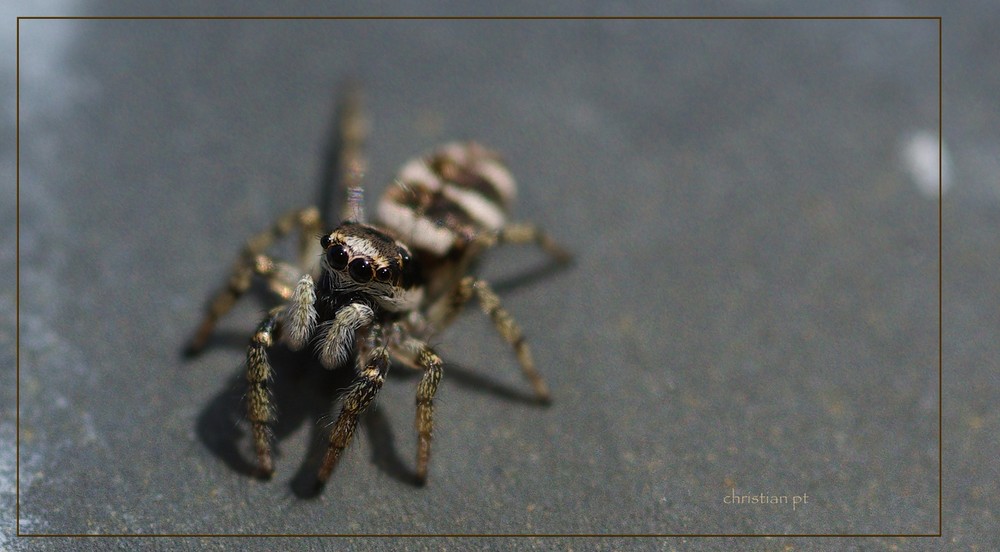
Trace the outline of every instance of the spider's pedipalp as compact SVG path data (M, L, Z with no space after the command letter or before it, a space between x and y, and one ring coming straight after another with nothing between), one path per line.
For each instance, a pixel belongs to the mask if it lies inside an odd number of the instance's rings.
M371 324L375 317L373 309L364 303L351 303L338 311L333 320L321 326L323 333L322 340L319 345L319 357L325 368L333 369L343 364L349 357L354 343L355 333L360 329Z
M286 341L292 350L300 350L307 342L311 336L316 325L318 315L314 305L316 298L315 289L312 278L308 275L304 275L296 286L283 313L286 331Z

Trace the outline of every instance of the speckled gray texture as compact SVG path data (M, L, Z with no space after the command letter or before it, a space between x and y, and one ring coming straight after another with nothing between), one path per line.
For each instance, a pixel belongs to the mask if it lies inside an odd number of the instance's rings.
M938 201L915 185L900 150L915 133L938 131L937 21L616 21L21 21L20 344L20 528L23 533L171 534L936 533L938 526ZM406 158L453 138L474 138L502 150L521 185L516 217L540 223L578 255L570 269L552 271L530 247L499 250L482 267L524 329L556 399L549 409L534 405L514 359L482 315L470 310L436 345L446 360L428 488L413 487L413 373L394 368L378 403L326 490L316 498L303 491L314 467L306 458L347 375L300 368L303 357L277 352L278 474L265 484L243 474L252 456L241 416L243 346L267 303L250 298L222 321L209 352L191 361L180 356L210 294L220 286L242 241L287 209L314 202L331 111L344 77L362 81L373 126L368 181L371 201ZM996 524L997 273L999 212L996 60L982 58L999 10L981 6L945 19L946 143L954 155L954 184L944 198L945 306L945 539L916 539L906 547L998 545L985 531ZM733 540L531 540L467 540L451 546L591 549L634 544L657 549L734 546ZM16 539L5 526L2 547L29 549L146 545L142 540ZM800 506L725 504L729 491L809 498ZM274 542L154 540L163 549L270 547ZM300 539L285 545L317 549L385 544L381 541ZM1 439L13 441L13 385L7 385ZM4 506L13 505L13 457L2 459ZM392 544L403 549L435 549L446 541L412 538ZM876 541L815 540L809 547L862 548ZM804 540L738 540L742 547L767 549ZM3 342L14 342L11 309L4 309ZM13 275L13 256L4 248L3 269ZM109 13L95 2L84 13Z

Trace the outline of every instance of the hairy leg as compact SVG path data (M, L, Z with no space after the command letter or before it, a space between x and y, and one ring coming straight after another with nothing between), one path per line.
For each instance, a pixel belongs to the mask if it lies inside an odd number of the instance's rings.
M501 337L514 349L523 373L532 385L536 395L540 401L546 404L550 402L551 398L548 387L536 368L533 357L524 337L522 330L507 310L503 308L499 298L486 281L468 275L460 281L451 298L450 306L457 311L475 295L478 299L483 312L489 316Z
M199 326L187 349L188 354L196 354L204 348L218 320L230 310L238 300L250 287L255 273L268 279L270 289L283 298L288 298L292 291L292 285L300 272L284 263L276 262L264 253L275 241L296 229L300 229L301 239L300 248L304 255L313 240L313 234L318 232L320 223L317 210L313 207L289 212L279 218L272 227L248 240L228 279L226 287L215 295L209 303L205 317Z
M422 485L426 483L430 454L433 426L434 399L442 374L442 359L423 341L408 335L401 325L397 324L392 327L391 342L394 356L408 365L422 370L423 374L416 390L416 413L415 424L418 435L418 443L416 473L417 481Z
M248 413L252 428L253 439L257 455L259 476L269 478L274 472L271 451L271 432L270 425L275 419L268 386L272 377L272 370L267 357L267 350L275 341L281 331L280 306L270 312L261 322L252 338L247 351L247 377L249 388L247 393Z
M532 223L518 222L509 222L495 236L496 244L523 244L534 243L560 263L568 262L571 258L571 254L556 242L546 233Z
M333 427L328 447L318 474L318 480L321 485L327 481L338 463L342 453L349 445L355 432L359 416L366 410L375 399L383 384L385 374L389 365L389 355L382 338L380 326L371 326L364 337L358 356L358 376L344 397L341 411Z

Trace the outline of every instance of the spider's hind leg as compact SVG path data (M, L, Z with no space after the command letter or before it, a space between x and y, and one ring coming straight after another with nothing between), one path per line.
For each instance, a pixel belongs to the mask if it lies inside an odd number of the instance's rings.
M544 404L548 404L552 399L547 385L536 368L533 357L524 337L522 330L510 314L502 305L499 298L486 281L471 276L467 276L460 281L451 298L451 308L457 311L475 295L478 299L483 312L489 316L501 337L514 349L523 373L531 384L539 401Z
M525 244L534 243L559 263L570 262L572 255L545 232L532 223L520 222L508 222L495 236L496 244Z

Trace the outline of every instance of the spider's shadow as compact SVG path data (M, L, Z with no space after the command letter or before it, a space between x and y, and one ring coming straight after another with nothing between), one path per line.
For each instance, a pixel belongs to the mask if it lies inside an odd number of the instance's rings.
M268 352L275 375L271 387L273 404L277 415L273 426L273 452L281 469L281 443L305 423L311 427L307 452L291 482L292 493L301 498L314 498L319 492L316 476L326 450L328 435L327 429L339 411L338 401L355 376L351 369L325 370L310 351L293 352L278 344ZM236 472L252 477L257 473L249 427L245 420L246 405L245 400L246 386L245 371L235 373L199 414L197 422L197 435L210 451ZM397 449L390 420L377 402L361 418L363 438L367 438L372 452L371 462L380 470L397 480L416 486L420 485L410 461L404 460ZM450 363L445 365L445 380L474 391L488 394L501 399L535 405L541 404L533 394L505 385L459 365ZM406 367L395 365L389 370L393 379L416 381L419 373ZM213 340L217 345L245 341L245 336L222 334Z
M272 450L279 472L283 465L282 443L305 423L311 426L307 453L292 480L292 490L298 496L305 498L316 495L316 476L325 448L323 427L329 422L332 403L351 382L352 374L350 370L324 370L309 352L292 352L280 345L269 350L270 361L275 372L270 388L276 419L271 428L273 433ZM246 421L246 379L244 370L240 370L232 376L200 413L197 422L197 436L211 452L236 472L252 477L257 475L256 465L249 425ZM398 470L393 476L405 479L406 473Z
M352 369L325 370L309 348L294 353L281 344L269 350L269 357L275 373L271 387L273 405L277 415L273 427L273 454L281 461L281 443L305 423L311 426L307 453L291 482L293 493L302 498L316 497L320 489L316 476L326 450L328 435L326 430L339 411L337 401L355 377ZM197 435L209 450L236 472L249 476L256 475L256 465L248 425L245 421L246 406L244 397L247 389L245 371L240 369L201 411L197 421ZM372 451L372 463L396 480L419 486L415 472L397 451L389 419L376 402L360 419ZM475 370L451 363L445 358L444 380L468 389L505 400L534 405L541 405L533 393L501 383ZM550 261L525 272L496 281L493 286L499 293L534 283L566 268L567 264ZM215 332L208 345L244 351L248 343L248 333ZM258 281L253 284L249 294L265 305L273 297L264 284ZM390 371L393 378L416 380L417 371L395 365ZM518 370L513 355L508 362L512 370Z

